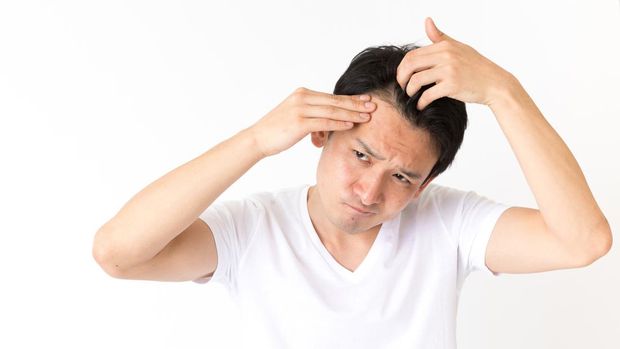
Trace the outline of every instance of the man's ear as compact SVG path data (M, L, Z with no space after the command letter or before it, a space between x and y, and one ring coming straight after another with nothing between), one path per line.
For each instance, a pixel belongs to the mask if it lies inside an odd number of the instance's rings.
M424 185L420 186L414 195L414 198L412 199L417 199L421 194L426 187L438 176L435 176L430 178L429 179Z
M328 139L328 131L314 131L316 132L311 132L311 140L313 144L317 147L322 147L327 143Z

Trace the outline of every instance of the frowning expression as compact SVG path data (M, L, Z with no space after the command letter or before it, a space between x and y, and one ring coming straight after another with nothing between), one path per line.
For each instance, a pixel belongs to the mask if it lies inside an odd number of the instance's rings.
M317 170L317 184L316 188L323 214L335 228L347 233L364 232L395 216L409 203L418 197L430 181L421 186L436 162L438 157L432 145L430 137L426 131L414 127L400 115L396 109L383 100L373 95L372 100L377 104L377 108L371 115L371 120L365 123L356 124L352 129L344 131L336 131L327 140L327 132L312 132L312 142L323 149Z

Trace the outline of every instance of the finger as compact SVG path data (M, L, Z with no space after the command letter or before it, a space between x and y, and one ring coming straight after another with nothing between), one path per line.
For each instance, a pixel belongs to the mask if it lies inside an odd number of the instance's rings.
M407 61L402 61L399 67L401 70L397 72L397 79L401 88L405 89L405 88L411 79L412 76L418 72L428 69L432 68L440 64L443 60L443 56L436 53L432 53L430 54L418 55L414 58Z
M447 35L438 29L433 20L429 17L427 17L425 21L425 30L428 37L433 43L436 43L440 41L446 40L450 40L451 38Z
M307 119L308 128L308 132L326 131L337 130L344 130L352 128L354 125L354 123L346 121L340 121L328 119L315 118L315 119Z
M413 54L420 55L429 54L434 52L437 50L437 46L431 43L427 45L418 47L407 51L407 54Z
M406 91L407 95L412 96L423 86L430 84L439 82L441 77L439 69L435 68L433 69L429 69L419 72L415 73L410 79L407 86Z
M310 91L305 100L306 104L313 105L329 105L340 108L361 112L371 112L376 108L376 104L373 102L360 99L360 95L337 95L316 91ZM369 103L367 107L366 103Z
M361 113L357 111L353 111L329 105L306 105L301 113L302 117L313 118L319 118L330 119L339 121L362 122L367 122L370 118L370 113Z
M441 52L442 48L436 45L430 45L421 48L410 50L402 59L397 68L397 81L401 88L404 89L412 74L418 71L431 67L431 61L433 60L426 57L437 54L435 53Z
M445 83L439 83L424 91L420 97L417 104L417 110L421 110L425 108L434 101L442 97L448 96L448 92Z

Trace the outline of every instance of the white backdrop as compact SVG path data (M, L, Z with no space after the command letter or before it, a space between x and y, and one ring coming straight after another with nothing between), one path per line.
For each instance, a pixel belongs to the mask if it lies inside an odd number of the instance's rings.
M104 273L91 256L94 233L134 194L170 170L190 160L259 119L300 86L329 93L356 53L371 45L408 43L424 38L424 17L431 16L441 30L474 48L516 76L578 159L592 190L614 230L620 226L619 156L620 11L618 1L391 1L312 1L221 1L0 1L0 172L1 236L0 347L5 348L223 348L234 347L235 317L229 298L217 284L116 280ZM459 348L620 348L620 258L616 244L608 255L586 268L531 274L508 274L498 278L471 273L461 293L457 332ZM535 207L535 201L505 138L488 107L468 105L470 122L463 145L452 167L435 182L474 191L512 205ZM289 150L258 163L218 199L226 199L302 183L314 184L319 151L307 137Z

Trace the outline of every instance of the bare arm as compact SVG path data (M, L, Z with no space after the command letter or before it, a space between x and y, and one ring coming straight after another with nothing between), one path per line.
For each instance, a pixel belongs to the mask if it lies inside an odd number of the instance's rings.
M100 228L94 239L93 254L98 263L111 275L148 277L152 279L174 279L177 275L188 274L188 268L202 255L214 250L211 242L205 240L211 231L195 220L205 210L230 186L260 160L289 148L309 133L315 131L344 130L353 126L344 122L365 122L369 120L360 116L360 112L371 112L377 106L366 107L360 96L338 96L299 88L276 107L251 127L245 129L196 158L168 173L149 185L129 200L115 216ZM205 268L210 270L212 263L208 262Z
M506 137L519 163L539 208L511 207L502 214L494 228L486 250L485 263L491 271L503 273L527 273L588 266L610 250L613 240L609 223L594 198L578 163L565 143L547 121L533 101L515 77L470 47L439 31L430 18L426 19L426 31L433 44L407 53L399 67L398 81L409 95L414 95L423 85L436 84L423 92L418 101L418 106L421 110L437 99L446 96L466 102L483 104L489 106Z
M95 236L93 254L99 263L105 263L121 270L130 268L151 259L171 241L193 223L199 215L213 203L223 192L262 158L248 129L244 129L196 158L169 172L146 187L131 198L114 217L101 227Z

